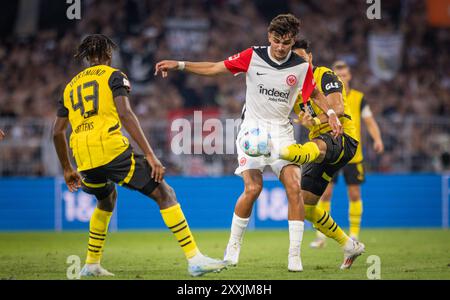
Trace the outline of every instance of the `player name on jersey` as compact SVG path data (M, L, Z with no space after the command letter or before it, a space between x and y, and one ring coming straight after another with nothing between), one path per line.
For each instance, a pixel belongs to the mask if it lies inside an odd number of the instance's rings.
M98 67L100 68L92 68L86 69L73 78L69 84L71 88L80 78L82 78L86 76L101 76L106 73L106 70L103 68Z
M76 132L74 133L79 133L85 131L89 131L94 129L94 125L93 122L86 122L88 123L83 123L77 126L77 127L74 131Z

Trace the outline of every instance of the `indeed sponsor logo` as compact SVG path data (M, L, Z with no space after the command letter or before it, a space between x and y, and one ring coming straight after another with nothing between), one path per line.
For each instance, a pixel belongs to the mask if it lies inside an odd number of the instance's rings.
M271 89L265 88L263 84L260 84L258 85L259 89L259 93L270 97L269 98L270 101L287 102L289 98L290 92L291 91L284 92L277 90L274 88Z

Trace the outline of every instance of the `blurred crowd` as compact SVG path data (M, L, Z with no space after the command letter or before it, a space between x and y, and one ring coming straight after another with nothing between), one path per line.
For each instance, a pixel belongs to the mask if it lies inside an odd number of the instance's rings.
M248 1L240 0L175 0L171 1L129 0L107 1L83 1L81 20L68 21L62 26L51 22L43 25L34 34L21 36L12 33L1 40L0 50L0 124L8 134L0 151L4 162L0 167L2 175L46 175L46 171L42 143L32 140L43 136L45 124L51 124L55 116L57 102L66 83L83 68L82 63L75 61L72 56L81 39L88 33L102 33L111 37L119 46L112 64L124 71L131 80L132 87L131 102L148 135L150 142L167 167L169 174L200 175L232 174L237 164L236 155L186 155L178 156L171 154L169 136L171 117L174 112L208 108L214 110L220 118L239 118L245 98L245 78L229 76L210 78L171 72L168 79L154 77L154 64L161 59L178 59L198 61L220 61L253 45L267 45L267 24L276 14L290 12L301 19L301 36L309 39L312 43L315 65L331 65L335 59L344 59L351 65L353 76L352 86L363 91L380 125L387 152L379 157L371 150L369 140L365 138L367 146L365 150L369 170L384 172L413 171L442 171L448 168L448 154L450 150L449 124L450 106L450 58L448 54L450 35L448 28L432 27L427 23L425 1L419 0L382 1L382 20L371 20L366 17L367 3L357 0ZM368 35L372 33L394 33L403 34L401 69L393 80L379 80L368 67ZM34 130L14 127L29 122L35 124L37 120L43 120L43 125ZM13 140L24 140L31 150L15 148ZM22 172L15 166L19 165L32 166Z

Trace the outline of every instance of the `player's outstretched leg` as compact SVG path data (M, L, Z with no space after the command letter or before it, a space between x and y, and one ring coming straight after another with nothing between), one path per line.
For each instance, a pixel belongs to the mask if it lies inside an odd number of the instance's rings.
M251 169L243 171L242 174L245 186L244 191L239 198L236 204L232 220L229 242L228 243L224 255L224 261L227 261L228 265L235 266L238 264L241 247L244 235L249 222L254 201L255 202L262 190L262 176L260 171Z
M101 200L97 199L97 205L90 219L89 236L87 256L86 263L80 272L80 276L114 276L114 274L108 271L101 266L100 263L107 234L108 228L112 213L114 209L117 195L114 184L110 183L110 188L114 189L106 198L100 197Z
M312 142L307 142L304 144L293 144L289 146L282 148L279 154L280 159L283 159L294 163L300 165L312 162L318 158L320 154L320 150L316 143Z
M315 227L328 237L334 239L342 248L344 252L344 261L340 268L343 269L347 269L351 267L355 259L364 252L365 248L364 244L354 240L350 239L332 218L328 212L319 207L315 205L305 205L306 219L313 223Z
M172 232L177 240L179 245L183 251L188 261L188 271L191 276L200 276L206 273L213 272L218 272L224 269L227 265L225 261L210 258L202 254L198 248L193 235L189 227L188 223L178 202L177 202L174 190L164 181L154 189L150 195L158 203L162 217L166 225Z

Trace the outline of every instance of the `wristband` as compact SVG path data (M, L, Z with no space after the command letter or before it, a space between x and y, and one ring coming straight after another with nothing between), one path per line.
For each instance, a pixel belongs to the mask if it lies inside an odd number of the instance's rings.
M185 68L185 62L183 61L178 61L178 70L183 71Z
M329 109L326 114L327 114L329 118L332 114L334 114L336 115L335 111L333 109Z
M313 121L315 125L316 126L321 124L321 120L317 117L315 117L314 116Z

